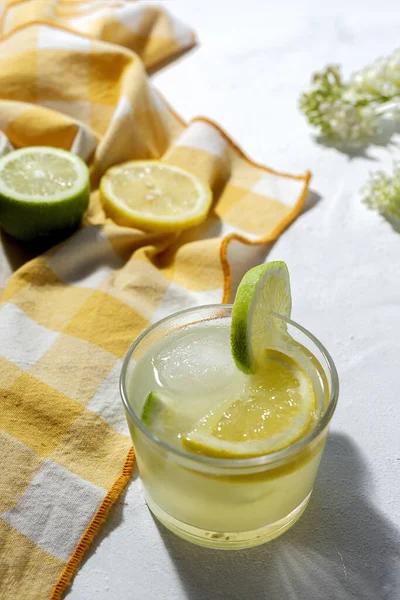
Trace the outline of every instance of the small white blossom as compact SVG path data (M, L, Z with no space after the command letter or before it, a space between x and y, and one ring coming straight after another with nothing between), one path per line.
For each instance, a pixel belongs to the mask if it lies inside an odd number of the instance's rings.
M400 226L400 163L395 165L393 176L388 175L382 171L375 172L371 175L370 179L362 190L363 194L363 200L368 207L376 210L395 225Z

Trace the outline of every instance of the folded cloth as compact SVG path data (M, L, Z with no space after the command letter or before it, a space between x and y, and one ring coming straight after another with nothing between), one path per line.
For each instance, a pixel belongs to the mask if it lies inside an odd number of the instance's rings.
M56 27L60 33L63 29L75 31L85 36L123 46L137 53L149 71L194 45L195 39L193 32L176 18L172 18L167 11L132 0L128 2L116 0L5 0L0 22L0 34L5 37L23 27L38 23ZM62 42L57 48L67 49Z
M149 66L194 43L192 33L160 9L141 7L140 3L71 2L19 1L7 4L2 21L4 36L0 44L0 100L1 152L33 144L58 146L74 151L90 164L93 191L83 227L66 241L25 264L10 277L1 295L0 316L0 597L6 599L60 598L68 585L83 554L112 505L128 481L135 461L118 392L118 379L124 354L136 336L152 323L178 309L213 302L229 301L233 285L248 267L260 260L262 245L275 239L299 212L308 188L309 173L298 176L279 173L250 161L218 126L202 117L185 124L149 82L138 51ZM113 164L136 158L158 158L192 171L211 184L215 202L206 223L180 234L154 234L115 225L104 214L95 188L102 173Z

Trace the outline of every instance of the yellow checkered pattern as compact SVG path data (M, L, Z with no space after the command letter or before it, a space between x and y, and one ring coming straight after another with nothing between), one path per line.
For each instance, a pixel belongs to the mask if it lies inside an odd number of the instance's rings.
M34 144L58 146L76 152L90 164L93 192L84 227L65 242L25 264L8 279L14 261L22 260L17 245L4 237L0 260L3 289L0 306L0 548L0 597L5 600L61 598L83 554L110 507L127 482L133 466L133 456L118 391L118 380L123 358L130 344L146 327L175 310L201 304L229 300L232 284L258 259L260 244L274 240L299 211L307 190L309 174L295 177L252 163L218 126L202 117L184 124L148 80L144 65L151 68L193 44L193 35L186 27L160 9L133 2L14 0L3 6L0 48L0 152ZM118 226L104 216L95 186L107 167L134 158L158 158L193 171L212 186L215 201L207 222L180 235L152 234Z

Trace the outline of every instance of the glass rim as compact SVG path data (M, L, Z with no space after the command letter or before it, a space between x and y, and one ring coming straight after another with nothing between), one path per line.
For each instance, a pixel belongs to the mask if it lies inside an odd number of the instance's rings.
M218 458L194 454L178 448L162 440L148 429L142 422L128 401L128 396L126 388L126 376L129 363L133 353L143 339L159 326L175 317L179 317L199 310L218 310L225 309L232 310L233 304L208 304L193 307L172 313L148 327L131 345L124 359L119 382L120 393L125 408L135 424L150 441L165 451L193 463L197 463L206 466L230 469L266 466L291 458L305 448L324 431L329 424L337 405L339 390L339 380L337 370L333 360L325 346L308 330L294 321L276 313L272 313L277 317L283 320L288 324L299 330L315 344L323 356L328 366L331 382L329 401L326 410L317 424L308 434L286 448L260 456L240 459Z

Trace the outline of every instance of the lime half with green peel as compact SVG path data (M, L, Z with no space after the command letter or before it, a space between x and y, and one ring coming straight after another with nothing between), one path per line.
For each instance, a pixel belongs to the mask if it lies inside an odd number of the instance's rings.
M54 235L60 232L70 230L77 226L84 212L88 208L90 189L88 168L83 160L73 153L53 147L38 146L24 148L11 152L0 158L0 223L4 230L19 240L29 241L44 236Z
M259 364L263 364L265 349L276 347L276 339L286 331L286 325L284 321L274 317L273 312L288 318L291 313L291 296L289 274L287 266L283 261L274 261L250 269L244 276L238 288L232 311L231 340L232 354L237 367L242 371L249 374L256 371Z

